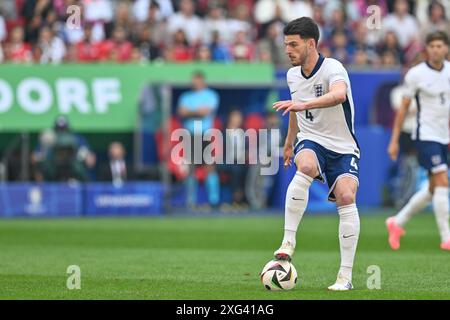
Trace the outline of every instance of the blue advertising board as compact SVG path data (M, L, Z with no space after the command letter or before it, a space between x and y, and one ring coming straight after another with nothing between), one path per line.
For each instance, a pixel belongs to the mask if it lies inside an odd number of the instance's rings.
M0 184L0 217L46 217L67 216L71 217L80 216L82 212L82 186L78 184L46 183L42 184L28 183L9 183L7 184Z
M85 203L84 214L90 216L115 215L157 215L162 213L163 187L160 183L144 182L129 182L122 185L116 186L110 183L90 183L85 185Z

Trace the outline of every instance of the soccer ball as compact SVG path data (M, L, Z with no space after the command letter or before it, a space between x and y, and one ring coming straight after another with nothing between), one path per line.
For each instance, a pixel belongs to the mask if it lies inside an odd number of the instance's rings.
M262 283L267 290L277 291L284 290L289 290L295 287L297 280L297 272L293 264L287 261L270 260L264 267L260 275Z

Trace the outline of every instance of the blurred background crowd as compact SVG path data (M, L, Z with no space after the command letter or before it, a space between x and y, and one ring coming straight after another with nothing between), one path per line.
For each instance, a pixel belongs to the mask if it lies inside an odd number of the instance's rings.
M321 31L320 50L323 55L336 58L347 65L364 68L382 67L390 68L411 63L423 49L423 38L426 33L435 30L449 30L450 1L424 0L411 1L403 0L292 0L137 0L7 0L0 3L0 62L26 63L103 62L134 62L165 61L179 63L197 61L218 61L222 62L243 61L270 61L279 68L287 67L287 62L283 50L282 28L287 21L303 16L313 17L320 25ZM72 18L70 23L66 23L74 11L66 12L70 5L78 5L81 11L81 19ZM380 19L371 15L375 12L380 14ZM376 11L371 10L370 5L377 5ZM79 21L79 27L73 28Z
M381 146L383 140L376 126L390 129L395 109L400 106L403 89L400 78L408 68L423 59L424 39L427 33L439 30L448 32L450 28L450 0L196 0L2 0L0 4L0 64L96 64L104 63L117 64L182 63L188 65L193 62L246 63L270 62L276 67L274 78L281 80L284 88L285 70L290 67L284 53L283 28L286 23L301 16L311 17L318 22L321 34L319 50L324 56L336 58L360 76L352 84L357 87L359 99L357 124ZM187 192L187 204L195 205L200 183L205 186L208 203L215 207L223 200L221 189L225 184L230 189L228 201L236 206L264 207L275 186L282 178L260 176L258 166L248 164L248 159L233 159L247 165L185 166L176 165L164 156L161 110L156 107L158 98L149 83L140 94L139 110L142 123L155 123L154 128L145 129L139 139L144 140L145 153L154 156L147 167L138 166L136 150L144 150L134 139L133 132L119 133L77 132L69 115L58 116L48 128L31 134L31 142L25 142L24 133L2 137L6 148L0 149L0 181L108 181L116 185L135 180L164 180L160 164L166 163L173 182L185 183ZM272 101L289 97L277 89L268 90L212 87L202 73L193 74L188 87L174 89L169 131L182 127L189 128L192 115L203 120L203 129L215 128L223 132L227 129L280 129L284 137L288 122L271 111ZM388 205L414 192L417 167L410 137L417 107L413 105L402 133L401 154L405 155L399 165L393 165L389 174L389 187L386 198ZM249 145L238 144L240 136L233 136L220 152L226 154L235 148L249 151ZM383 68L386 74L376 81L375 73ZM134 106L126 105L127 110L135 110Z

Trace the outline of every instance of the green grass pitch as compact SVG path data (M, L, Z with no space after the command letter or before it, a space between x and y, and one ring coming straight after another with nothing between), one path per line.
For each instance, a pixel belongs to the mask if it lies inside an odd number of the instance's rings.
M283 215L206 217L62 219L54 220L0 220L0 299L288 299L450 299L450 253L439 250L439 239L433 215L429 213L417 216L409 223L400 251L392 252L388 246L384 220L387 215L369 214L361 215L361 234L354 270L354 292L327 292L326 287L334 282L339 263L339 249L337 235L338 215L315 215L307 213L303 219L298 236L298 248L293 261L299 275L299 282L294 290L283 292L268 292L260 282L259 273L265 263L270 260L282 237ZM69 265L78 265L81 269L81 290L67 290L66 285L67 277L66 270ZM367 267L375 264L381 268L381 290L367 290Z

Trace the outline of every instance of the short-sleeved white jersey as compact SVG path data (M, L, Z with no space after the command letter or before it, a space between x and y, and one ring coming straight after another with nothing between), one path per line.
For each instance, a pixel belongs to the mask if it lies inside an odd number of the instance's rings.
M404 96L415 100L417 105L417 120L412 132L412 137L414 140L427 141L433 141L445 144L450 143L449 130L450 94L450 62L445 61L442 70L437 70L430 66L427 62L423 62L410 69L405 76L404 82L406 89Z
M341 154L352 154L360 158L360 151L358 143L355 136L354 127L354 108L349 77L347 72L340 62L332 58L324 58L321 54L319 59L311 74L307 77L303 72L300 66L291 68L287 73L287 81L291 94L292 100L300 102L306 102L328 93L331 85L336 82L343 81L347 84L347 97L346 101L335 106L324 108L319 108L300 112L296 112L299 130L298 137L299 141L304 140L311 140L334 152Z

